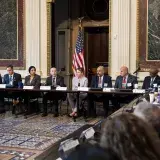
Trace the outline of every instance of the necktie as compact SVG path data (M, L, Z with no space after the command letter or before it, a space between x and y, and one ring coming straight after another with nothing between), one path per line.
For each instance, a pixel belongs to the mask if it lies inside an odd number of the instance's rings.
M123 82L121 83L126 83L126 77L123 77Z
M52 80L52 85L55 86L55 77L53 77Z
M154 78L151 78L150 85L150 87L152 87Z
M122 86L122 88L126 88L126 77L123 77Z
M101 77L99 77L99 84L101 84Z
M10 75L9 82L11 85L12 83L12 75Z

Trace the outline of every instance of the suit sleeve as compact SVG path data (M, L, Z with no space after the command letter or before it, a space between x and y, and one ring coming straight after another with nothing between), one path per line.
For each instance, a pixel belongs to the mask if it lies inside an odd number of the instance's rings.
M41 82L41 77L39 76L37 76L36 82L34 88L40 88Z
M112 88L112 77L109 77L108 86L108 87Z
M137 77L133 76L132 86L134 89L134 85L137 84L138 84Z
M24 86L28 85L27 84L27 77L26 75L24 82Z
M118 88L118 76L116 79L114 88Z
M6 79L6 75L4 75L3 80L3 84L7 84Z
M17 81L22 82L21 74L19 74L19 80Z
M146 89L145 85L146 81L146 76L143 82L142 89Z
M91 88L94 88L95 86L95 81L96 77L92 76L91 84Z
M60 80L60 85L61 87L65 87L64 80L64 78L62 76Z
M46 80L45 85L48 86L49 84L49 77L47 77Z
M84 87L88 87L88 79L86 78L84 82Z

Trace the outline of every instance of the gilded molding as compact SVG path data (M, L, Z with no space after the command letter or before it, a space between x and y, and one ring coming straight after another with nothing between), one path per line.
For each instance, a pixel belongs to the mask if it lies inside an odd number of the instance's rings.
M136 66L139 67L140 60L139 57L140 56L139 53L139 46L140 42L139 37L139 30L140 32L139 25L140 15L139 6L140 2L139 4L139 0L137 0L137 16L136 14L137 18L136 16L137 20L136 31Z
M109 60L108 64L109 68L108 66L108 74L111 74L111 27L112 17L111 10L112 4L112 0L109 0L109 53L108 62Z
M46 4L47 10L47 72L48 74L51 67L51 48L52 50L51 43L51 29L52 17L51 13L52 9L51 3L54 1L48 0L47 1L47 6Z

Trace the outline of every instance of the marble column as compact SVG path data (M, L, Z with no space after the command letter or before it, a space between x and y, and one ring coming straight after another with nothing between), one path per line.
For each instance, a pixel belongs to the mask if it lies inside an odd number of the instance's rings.
M125 65L129 67L130 59L130 11L130 0L112 0L111 5L112 6L111 11L111 74L113 78L113 79L119 74L119 70L122 65Z
M33 65L37 68L37 72L39 75L41 71L40 60L41 57L40 52L41 54L40 47L40 39L41 35L40 30L40 0L27 0L26 3L26 57L27 63L26 67L28 68L29 66Z

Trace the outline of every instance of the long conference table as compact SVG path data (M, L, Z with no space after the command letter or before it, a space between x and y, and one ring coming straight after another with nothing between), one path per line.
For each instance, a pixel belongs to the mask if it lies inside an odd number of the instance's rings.
M77 104L79 107L79 95L80 93L97 94L103 94L111 96L111 95L116 97L117 96L121 95L126 96L126 95L128 96L132 96L137 97L144 94L145 93L137 93L131 92L133 91L129 89L125 89L121 90L123 89L117 90L119 89L107 91L97 90L73 90L69 89L65 90L61 90L51 89L52 90L45 89L47 90L43 89L30 89L14 88L0 88L0 93L2 94L3 92L8 93L12 93L12 91L15 95L16 92L21 94L25 93L26 96L27 94L28 102L30 101L30 94L36 93L39 92L37 93L42 93L41 99L42 97L43 99L43 94L46 93L54 93L52 94L59 93L75 93L77 96Z

